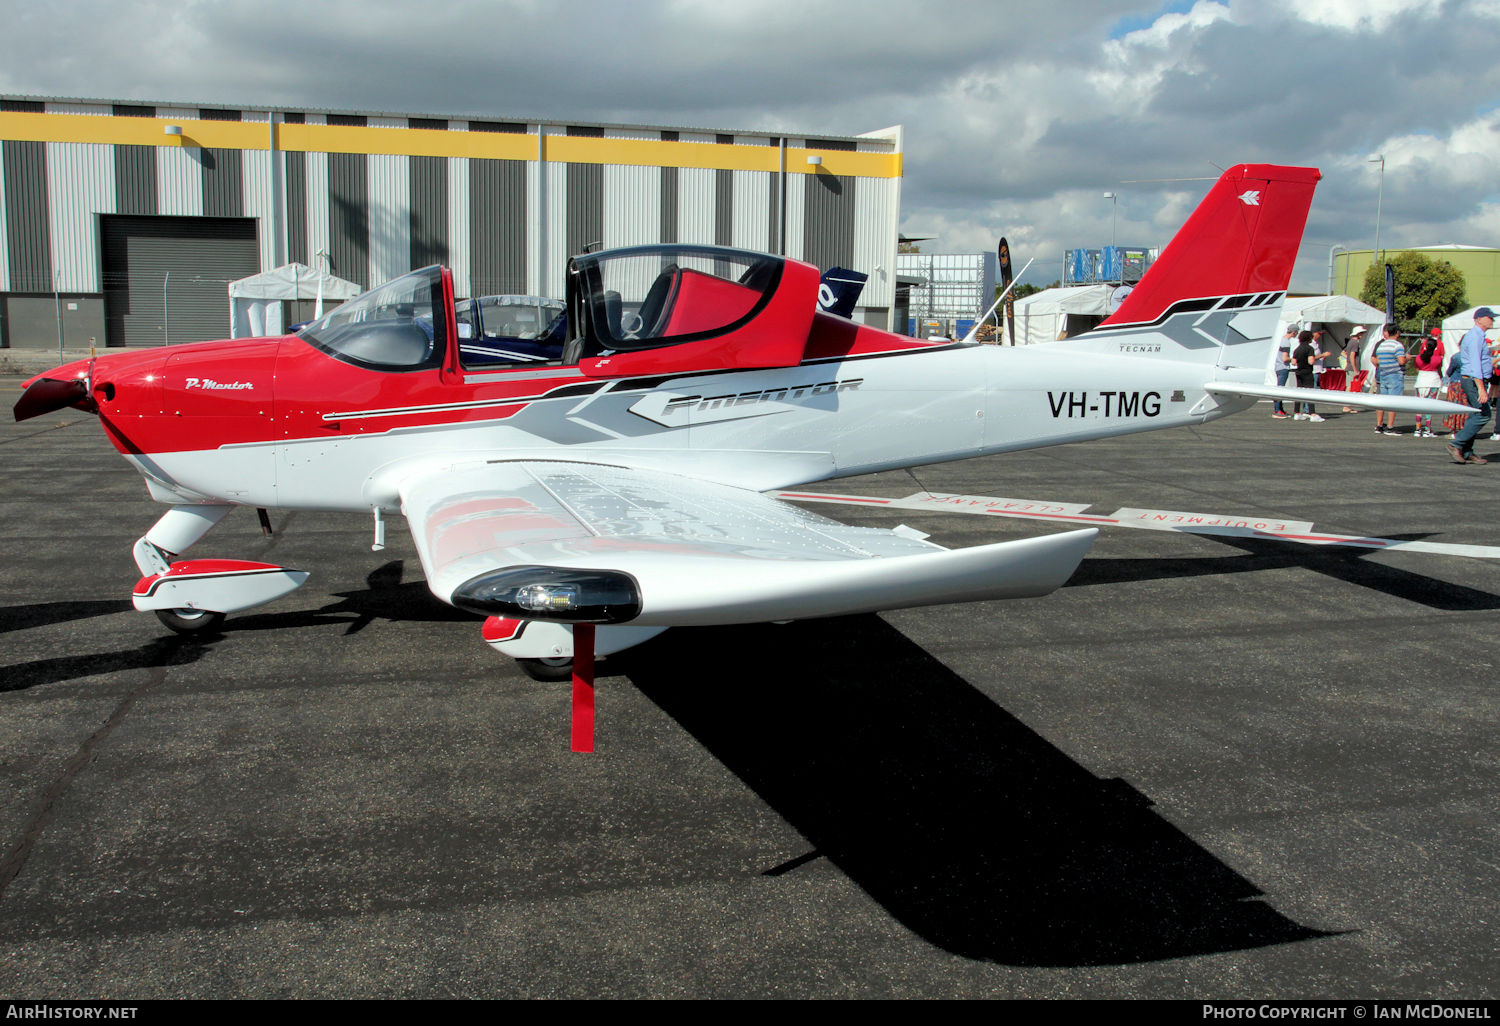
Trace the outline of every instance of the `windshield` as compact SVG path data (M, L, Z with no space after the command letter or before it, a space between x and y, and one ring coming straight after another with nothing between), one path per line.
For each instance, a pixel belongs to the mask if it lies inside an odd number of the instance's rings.
M442 360L445 318L442 314L443 296L441 267L433 266L397 278L349 301L299 331L297 335L322 350L348 362L385 370L415 370L437 366Z

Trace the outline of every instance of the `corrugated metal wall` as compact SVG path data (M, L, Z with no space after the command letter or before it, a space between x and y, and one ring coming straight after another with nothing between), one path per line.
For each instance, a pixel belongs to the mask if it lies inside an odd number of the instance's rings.
M44 292L53 290L45 143L7 140L0 144L0 156L6 176L5 213L10 290L20 292Z
M243 186L243 214L256 220L259 226L259 249L261 266L268 268L286 262L281 214L280 182L276 174L274 155L268 151L248 151L242 154Z
M364 154L344 153L329 153L327 157L328 190L327 195L329 244L328 248L333 274L363 286L370 286L370 239L368 173L368 156Z
M415 156L410 158L408 206L409 220L409 243L408 264L409 268L419 268L434 264L449 264L448 176L447 157Z
M447 230L448 250L447 261L453 276L456 296L474 296L471 286L471 255L472 239L469 197L469 158L447 158ZM523 246L523 265L526 258Z
M606 249L660 242L663 219L662 205L663 189L661 179L667 169L640 166L606 165L603 169L602 191L603 213L602 242Z
M368 156L368 204L370 259L368 284L376 284L399 276L411 270L410 157L397 155L373 154Z
M173 148L157 148L157 213L165 215L188 216L200 216L203 211L203 172L193 149Z
M732 170L731 225L731 245L741 248L765 252L771 250L773 245L770 230L775 211L773 185L774 175L767 172Z
M53 288L61 291L80 292L98 292L99 242L95 217L102 213L113 213L116 196L113 156L108 146L93 144L71 144L47 143L50 243L52 258Z
M316 152L305 153L306 241L307 265L325 270L331 268L330 217L329 212L330 206L328 154Z
M469 175L470 257L469 286L475 296L527 292L527 253L526 162L514 160L470 159L468 163Z
M6 209L6 180L3 147L0 147L0 291L11 291L9 249ZM4 314L3 307L0 307L0 332L5 332ZM0 339L0 345L9 345L4 339Z
M114 146L115 211L121 213L149 215L157 213L157 148L126 144Z
M890 307L894 302L895 277L892 266L892 242L899 232L898 183L893 180L860 178L855 188L852 254L847 267L870 274L860 301L867 307Z
M242 150L218 148L204 148L197 151L202 168L203 215L213 217L240 217L244 210Z
M256 271L288 259L323 267L366 286L436 262L451 266L459 295L517 292L561 295L567 257L595 243L608 247L679 241L783 252L825 266L837 263L873 272L893 251L900 181L881 168L836 174L808 167L802 150L888 154L900 140L806 140L640 128L591 127L292 112L270 112L0 99L0 110L70 118L153 119L131 142L37 142L34 137L0 140L0 291L118 291L102 280L101 217L142 216L248 220L254 229ZM417 154L378 152L382 140L370 135L372 152L310 149L306 134L277 142L284 129L341 125L376 133L418 129ZM433 132L494 132L528 137L511 159L459 155L468 144L436 141ZM889 305L890 276L872 273L863 305ZM181 135L143 144L166 122L181 128ZM799 151L783 174L775 170L783 144ZM663 143L661 162L640 144ZM236 149L253 131L263 143ZM340 146L364 137L348 135L329 139ZM131 330L131 338L144 338L158 327ZM764 159L745 151L765 147Z

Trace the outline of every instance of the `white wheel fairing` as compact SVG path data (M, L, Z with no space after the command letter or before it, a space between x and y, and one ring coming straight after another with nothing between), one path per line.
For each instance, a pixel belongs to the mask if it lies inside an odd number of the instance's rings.
M571 661L573 654L573 633L570 625L537 621L524 621L521 630L512 638L487 642L497 651L513 659L551 660L556 659ZM602 657L619 652L644 642L664 631L663 627L599 626L595 633L595 656Z

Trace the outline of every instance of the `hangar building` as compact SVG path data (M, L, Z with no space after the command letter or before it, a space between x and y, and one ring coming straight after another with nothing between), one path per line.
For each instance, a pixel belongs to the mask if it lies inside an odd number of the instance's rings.
M697 242L779 253L827 268L836 264L870 274L856 317L886 328L892 321L902 158L901 127L837 138L528 120L489 121L446 117L260 108L235 109L11 96L0 101L0 346L150 345L228 336L227 283L295 260L368 288L417 267L441 262L452 268L459 297L511 293L561 297L567 258L586 249L660 242Z

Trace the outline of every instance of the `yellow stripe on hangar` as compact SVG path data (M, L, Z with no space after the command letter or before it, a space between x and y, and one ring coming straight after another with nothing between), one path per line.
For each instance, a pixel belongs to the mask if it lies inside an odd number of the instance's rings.
M267 123L256 122L19 112L0 112L0 140L263 150L271 148ZM526 160L538 160L536 134L403 128L277 123L276 148L289 152L324 152ZM545 159L560 162L775 172L779 169L780 149L774 146L546 135ZM787 173L842 175L873 178L896 178L902 175L902 154L787 148ZM182 136L165 136L167 125L181 127ZM808 156L822 157L821 165L807 164Z

